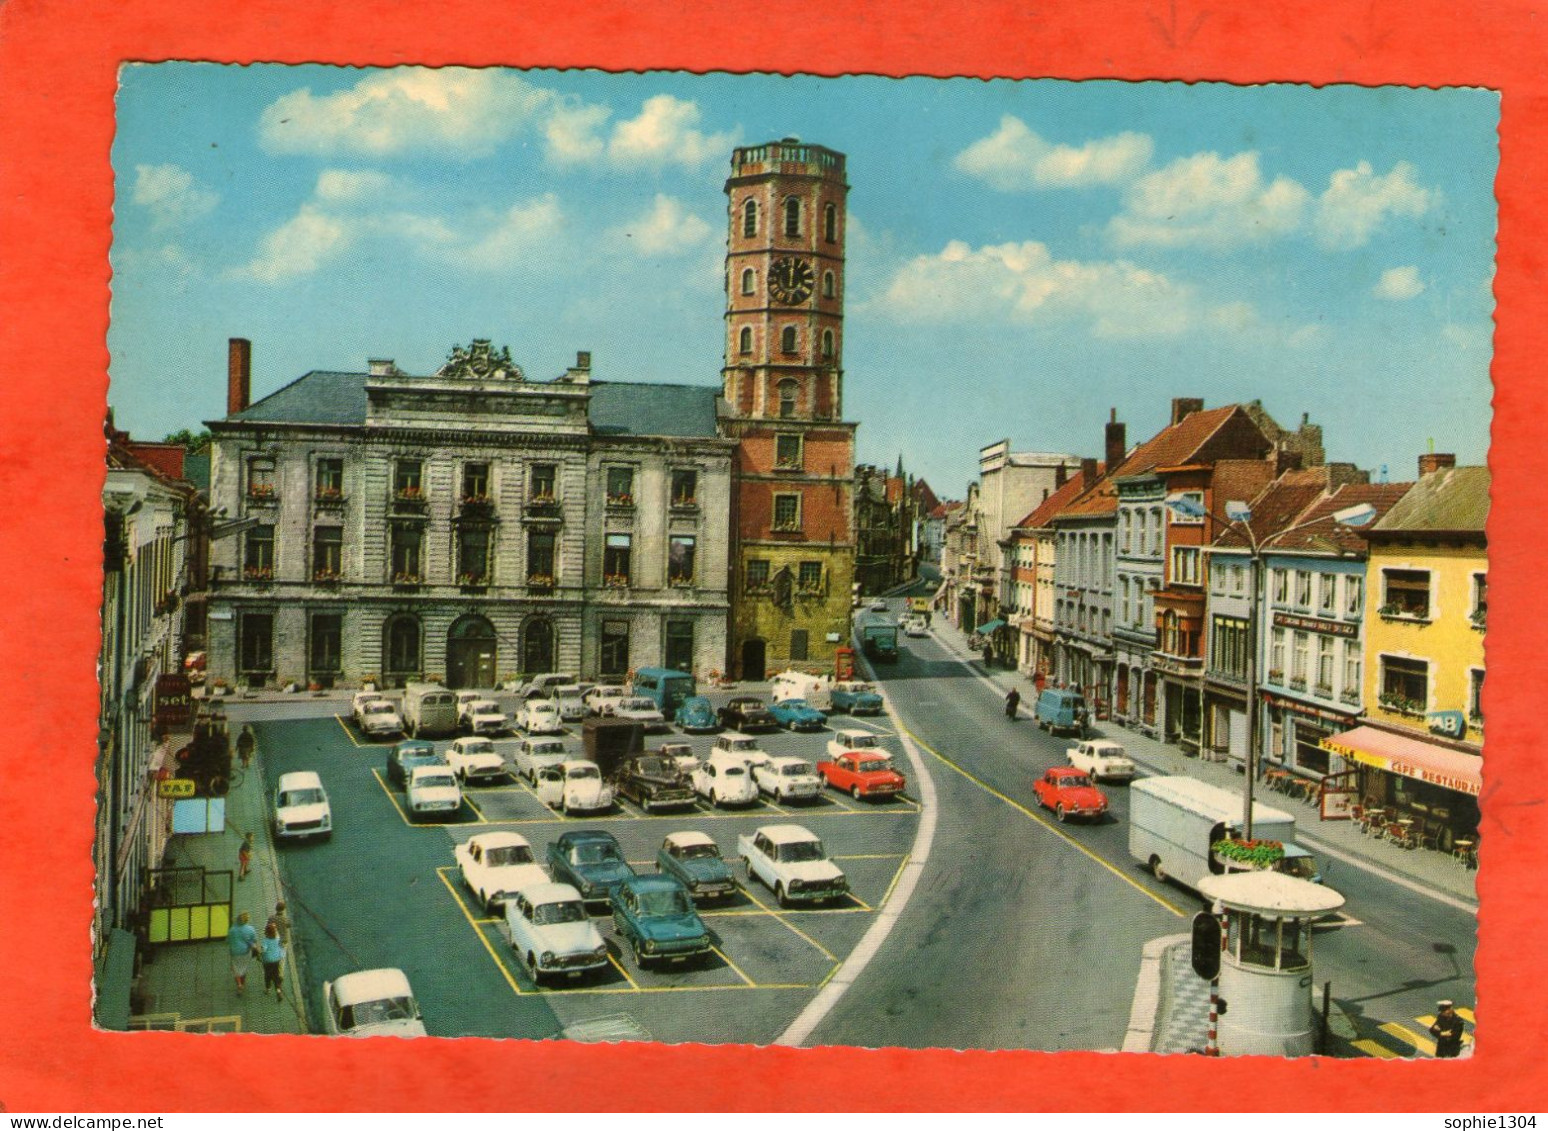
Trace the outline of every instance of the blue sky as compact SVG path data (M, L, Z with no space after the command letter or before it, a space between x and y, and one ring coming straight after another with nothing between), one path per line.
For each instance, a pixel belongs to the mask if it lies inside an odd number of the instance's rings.
M1328 455L1406 480L1429 446L1477 464L1488 456L1498 98L1486 90L915 79L259 66L166 63L124 67L118 103L110 396L119 426L147 439L224 414L225 340L253 340L255 399L313 369L363 370L368 357L390 357L411 374L434 371L454 344L492 337L535 379L553 378L589 348L596 378L718 384L722 357L724 185L731 147L794 135L848 154L849 217L844 365L846 418L860 422L858 459L922 473L943 497L961 497L981 446L1008 436L1015 448L1097 455L1110 406L1138 443L1164 425L1172 396L1201 396L1211 405L1258 398L1287 427L1308 414L1324 427Z

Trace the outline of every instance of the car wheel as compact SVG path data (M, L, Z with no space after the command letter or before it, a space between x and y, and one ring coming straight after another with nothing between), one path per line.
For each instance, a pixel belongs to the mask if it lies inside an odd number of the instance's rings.
M542 980L535 954L533 952L529 952L526 957L526 963L529 974L535 984L541 985Z
M631 950L636 964L639 969L644 970L646 963L645 958L638 939L631 939Z
M1067 821L1067 816L1065 808L1061 803L1055 806L1055 814L1058 821L1063 822Z
M786 890L783 883L776 883L775 892L776 900L779 906L783 908L789 906L789 902L787 898Z
M1161 859L1157 856L1153 856L1149 863L1151 872L1156 879L1164 882L1168 877L1166 870Z
M852 786L850 791L852 798L856 801L860 801L862 797L861 787L857 784Z
M719 808L721 803L717 791L712 790L710 794L710 799L712 806Z

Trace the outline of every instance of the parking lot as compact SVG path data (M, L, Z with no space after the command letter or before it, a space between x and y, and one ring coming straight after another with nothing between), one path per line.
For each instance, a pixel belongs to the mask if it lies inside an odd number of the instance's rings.
M260 741L268 776L299 768L318 771L331 796L335 830L331 841L282 849L281 867L293 898L313 1007L323 981L354 968L400 965L410 976L432 1034L544 1037L599 1023L612 1032L670 1041L770 1041L781 1031L838 967L883 906L904 865L917 823L918 804L910 795L887 801L857 801L832 789L810 802L759 802L736 809L715 809L702 799L691 808L647 814L626 800L601 815L570 817L543 803L523 779L467 789L456 816L444 822L415 821L384 771L392 741L363 740L346 717L260 724ZM485 914L463 884L452 856L455 845L482 831L511 831L526 837L540 862L549 842L570 827L602 828L616 836L635 871L653 872L656 851L667 834L691 829L711 836L728 859L737 856L737 838L764 824L801 824L822 838L829 854L849 878L850 894L828 905L779 908L772 893L736 866L739 887L729 899L699 908L715 946L707 960L641 970L617 936L605 907L593 909L593 921L609 946L609 967L571 980L536 985L513 953L504 921ZM821 760L834 725L872 731L906 765L885 718L853 719L840 715L823 732L762 734L759 743L768 753ZM647 735L647 750L664 741L687 741L700 755L711 748L714 735ZM520 738L504 737L494 744L511 761ZM567 749L580 757L579 726L563 736Z

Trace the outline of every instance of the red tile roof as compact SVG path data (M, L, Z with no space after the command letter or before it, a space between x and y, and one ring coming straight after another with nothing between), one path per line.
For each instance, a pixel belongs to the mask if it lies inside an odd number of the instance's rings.
M1046 526L1049 521L1060 514L1071 501L1079 497L1088 487L1083 471L1078 471L1045 499L1031 512L1014 525L1016 529L1034 529Z

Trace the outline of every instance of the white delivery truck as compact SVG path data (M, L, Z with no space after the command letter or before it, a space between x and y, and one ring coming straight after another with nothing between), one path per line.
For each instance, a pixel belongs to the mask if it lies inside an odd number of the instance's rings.
M778 674L771 680L771 699L776 703L791 699L800 699L815 710L826 712L832 711L832 699L833 679L828 676L789 670Z
M457 694L438 683L411 682L406 684L401 715L407 733L417 738L424 738L455 735L459 726Z
M1228 836L1240 839L1244 800L1240 794L1185 776L1137 778L1130 786L1129 852L1159 879L1171 878L1194 890L1202 877L1237 870L1252 870L1253 865L1218 860L1211 846ZM1295 820L1292 814L1253 802L1253 840L1278 842L1283 845L1284 855L1272 865L1273 869L1299 878L1320 881L1314 857L1294 843Z

